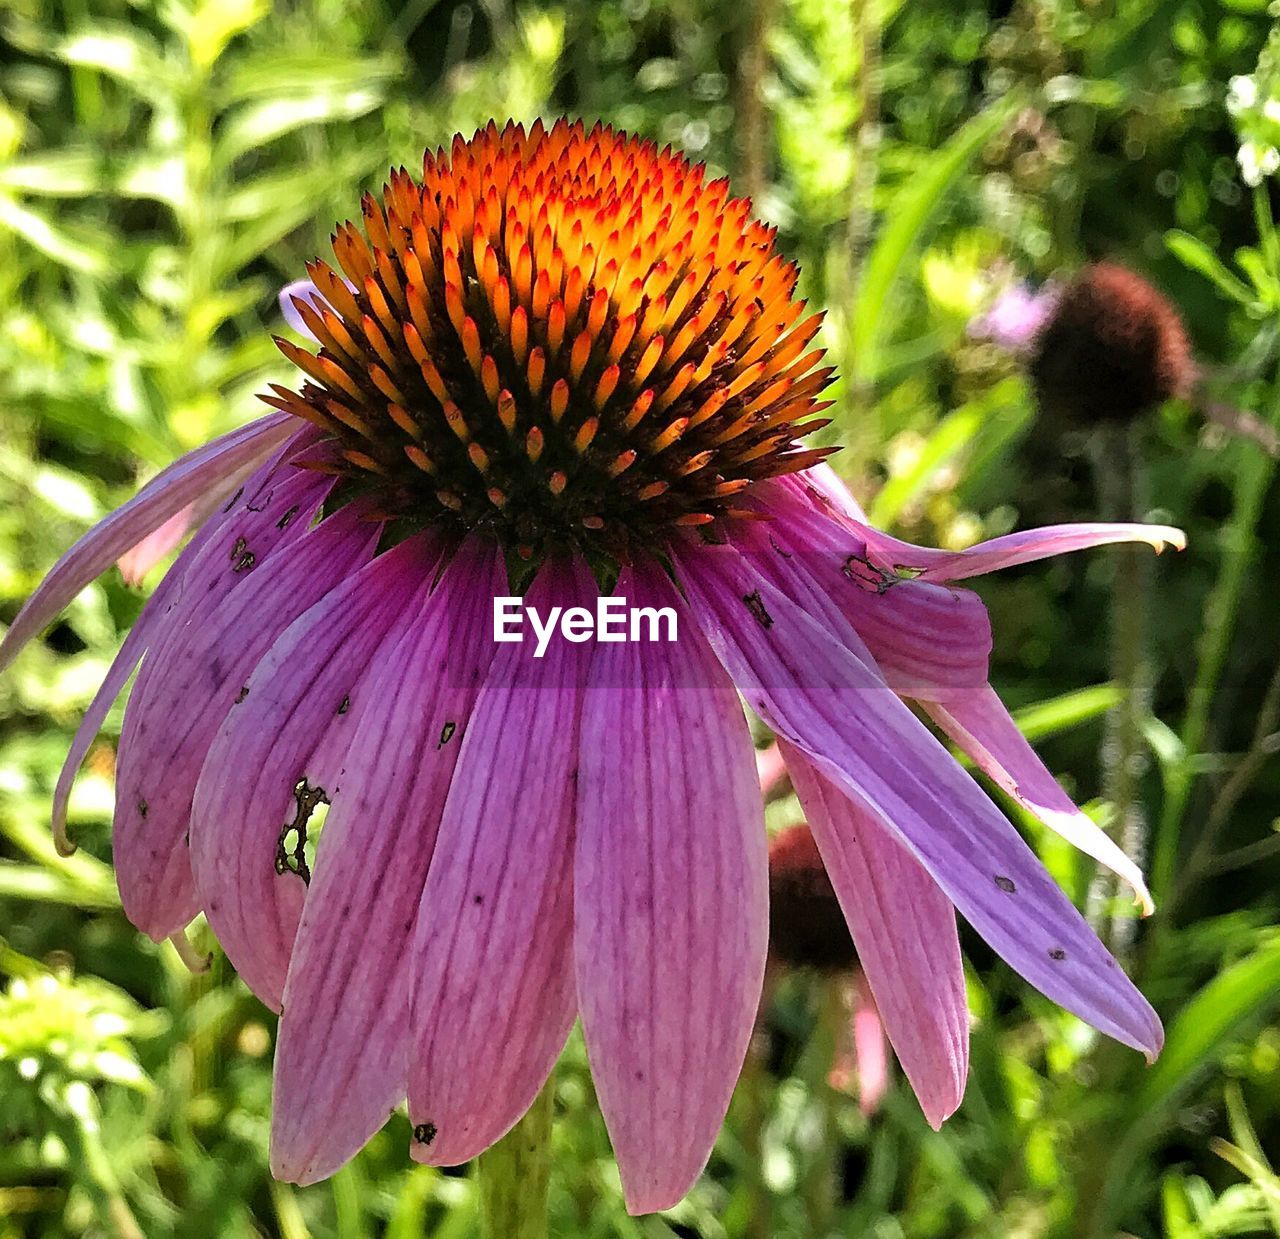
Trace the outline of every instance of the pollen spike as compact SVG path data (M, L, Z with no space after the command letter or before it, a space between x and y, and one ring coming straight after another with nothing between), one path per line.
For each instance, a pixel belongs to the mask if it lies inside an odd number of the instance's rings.
M654 554L675 528L757 516L748 492L753 482L810 467L833 449L804 447L805 437L826 424L822 394L832 375L817 341L824 321L795 296L797 268L776 250L776 229L751 219L751 205L673 151L605 127L559 122L550 127L493 126L424 155L420 182L400 167L391 171L380 193L361 198L356 224L342 223L333 233L334 262L306 265L319 295L294 302L317 351L279 340L283 355L303 372L297 391L274 385L263 401L318 427L322 437L307 466L364 479L370 511L420 520L455 512L461 526L493 529L509 552L536 558L558 540L614 558L638 543Z
M499 419L508 434L514 434L516 427L516 403L513 395L508 389L503 389L498 394L496 404Z
M559 423L563 417L568 405L570 394L569 384L563 379L559 379L553 386L549 406L550 415L553 422Z

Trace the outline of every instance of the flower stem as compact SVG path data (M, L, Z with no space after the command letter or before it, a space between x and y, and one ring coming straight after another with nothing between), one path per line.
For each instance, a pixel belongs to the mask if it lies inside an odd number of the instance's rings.
M1181 825L1192 791L1195 761L1208 736L1211 709L1234 634L1237 615L1259 548L1257 526L1276 465L1275 460L1249 443L1237 448L1244 457L1235 476L1232 517L1223 539L1219 574L1205 610L1205 621L1197 649L1197 669L1181 733L1180 760L1167 772L1165 801L1156 841L1151 886L1158 900L1170 892L1179 858ZM1280 378L1278 374L1269 423L1274 428L1280 426Z
M548 1191L551 1161L551 1133L554 1102L554 1076L543 1088L525 1115L508 1134L480 1156L478 1166L482 1239L547 1239L549 1232Z
M1102 753L1104 795L1112 807L1112 827L1125 854L1142 866L1146 849L1147 820L1139 789L1149 761L1141 727L1151 708L1153 678L1146 638L1152 580L1149 558L1127 544L1117 548L1111 591L1110 678L1121 687L1121 698L1109 713ZM1101 505L1107 520L1141 520L1146 508L1140 427L1134 426L1102 437L1097 465ZM1119 885L1113 875L1100 869L1090 889L1089 920L1114 952L1123 958L1132 944L1135 920L1115 914Z

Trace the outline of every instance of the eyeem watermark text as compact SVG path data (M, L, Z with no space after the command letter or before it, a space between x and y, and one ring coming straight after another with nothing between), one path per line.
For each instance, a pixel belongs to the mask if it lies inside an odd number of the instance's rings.
M571 643L584 643L591 640L611 643L677 641L678 615L672 607L631 607L624 597L604 596L597 598L594 612L586 607L552 607L545 616L519 597L498 596L493 599L493 640L499 643L519 643L525 640L526 621L536 643L533 657L542 658L555 631Z

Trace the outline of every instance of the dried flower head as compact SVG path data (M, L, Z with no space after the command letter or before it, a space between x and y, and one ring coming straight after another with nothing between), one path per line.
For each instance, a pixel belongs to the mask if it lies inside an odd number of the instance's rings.
M1176 309L1165 296L1142 277L1117 264L1099 263L1086 266L1053 294L1052 310L1034 337L1029 368L1040 406L1079 425L1132 421L1171 398L1190 396L1197 373L1186 331Z
M812 968L822 972L843 972L853 970L857 957L847 924L813 836L802 822L780 832L771 841L769 850L770 952L780 963L799 968Z

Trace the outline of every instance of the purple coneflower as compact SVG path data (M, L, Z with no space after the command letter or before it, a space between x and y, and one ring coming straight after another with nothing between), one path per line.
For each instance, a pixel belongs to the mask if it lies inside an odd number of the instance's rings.
M319 349L279 344L305 375L298 392L275 388L272 414L179 460L69 550L16 619L2 649L6 661L115 559L189 507L218 500L150 599L88 712L55 795L60 838L70 782L109 706L139 661L118 754L114 857L126 914L157 941L176 935L202 910L239 973L279 1017L271 1164L278 1177L312 1183L349 1160L407 1095L416 1159L446 1165L471 1159L513 1126L543 1085L577 1017L633 1212L671 1206L701 1172L724 1115L756 1016L767 945L767 848L751 741L740 697L775 730L897 1053L933 1124L956 1108L965 1084L968 1027L954 908L1039 990L1121 1042L1154 1056L1160 1022L1017 832L902 700L915 698L1000 785L1147 896L1136 868L1059 790L987 685L988 619L979 599L950 582L1081 547L1116 541L1179 542L1174 529L1084 524L1007 536L959 553L920 549L871 530L815 449L801 446L830 375L771 229L680 156L608 129L489 128L425 159L421 183L402 170L333 239L341 274L319 261L292 307ZM672 608L680 620L676 642L515 644L494 642L494 598L520 592L537 609L593 605L602 583L634 605ZM313 858L306 829L319 805L330 805Z

